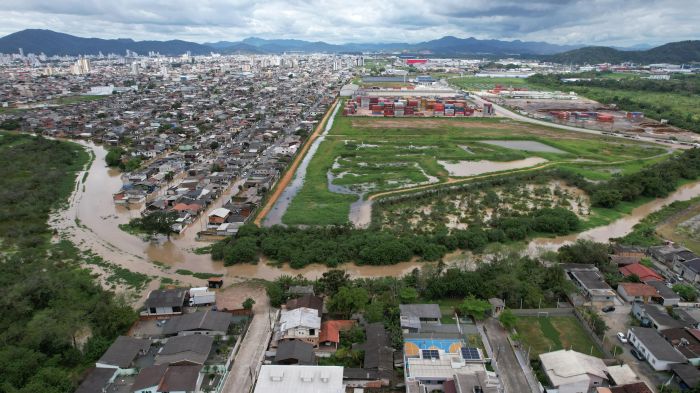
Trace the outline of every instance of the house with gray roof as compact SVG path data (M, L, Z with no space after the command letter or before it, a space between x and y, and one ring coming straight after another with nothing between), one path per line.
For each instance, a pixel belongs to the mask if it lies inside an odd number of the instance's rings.
M651 366L654 370L659 371L669 370L673 364L687 363L687 359L661 336L654 328L630 327L627 334L630 344L638 350Z
M566 270L569 278L579 287L587 299L592 302L603 303L612 303L617 296L615 292L605 281L599 271L597 269L593 270Z
M75 393L92 393L105 391L109 384L114 381L118 371L112 368L92 368L76 390Z
M274 364L289 365L295 364L302 365L316 365L315 361L314 348L312 344L300 340L294 339L292 340L286 340L280 342L276 350L276 354L274 360Z
M167 393L171 392L186 393L193 393L198 391L202 381L203 377L200 373L202 366L178 366L157 365L143 368L136 377L130 391L137 393Z
M647 284L655 288L657 292L657 296L655 298L661 305L665 307L670 306L676 306L680 301L680 296L670 288L662 281L649 281Z
M150 341L145 339L140 339L124 336L119 336L114 342L96 363L96 368L129 369L134 368L134 362L139 355L145 355L148 351L151 345Z
M141 313L144 315L158 316L159 315L168 315L181 314L187 292L187 289L183 288L177 288L173 289L168 289L151 291L145 303L145 310Z
M692 327L690 324L682 320L674 318L667 313L665 309L663 309L656 305L652 304L633 303L631 312L637 319L641 321L643 326L649 326L657 330L662 330L674 328Z
M196 335L188 335L184 336L176 336L169 339L167 341L157 355L155 359L155 365L161 365L165 364L174 365L203 365L207 359L211 350L214 339L212 336Z
M404 331L411 332L418 332L421 328L421 324L434 324L441 325L440 321L442 314L440 310L439 305L435 304L399 304L400 312L400 319L401 327Z
M172 318L164 325L163 332L164 335L190 335L194 334L203 335L226 335L231 322L231 315L230 313L207 310L192 313L179 315Z

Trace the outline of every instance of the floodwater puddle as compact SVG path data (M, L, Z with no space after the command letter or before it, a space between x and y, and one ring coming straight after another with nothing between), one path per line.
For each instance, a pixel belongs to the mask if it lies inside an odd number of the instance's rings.
M525 159L512 161L506 161L502 162L485 160L471 161L445 161L439 160L438 163L444 167L448 171L451 176L457 176L462 177L473 176L488 173L509 170L526 168L547 162L549 160L539 157L530 157Z
M554 147L537 141L521 140L482 140L481 143L502 147L508 149L535 152L566 154L566 152Z

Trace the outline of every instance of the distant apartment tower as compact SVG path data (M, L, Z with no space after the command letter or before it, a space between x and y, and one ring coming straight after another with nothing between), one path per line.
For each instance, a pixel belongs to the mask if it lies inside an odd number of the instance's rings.
M134 75L138 75L139 73L139 67L138 63L134 62L132 62L131 65L131 74Z
M79 58L74 64L70 66L70 70L71 74L76 75L84 75L89 73L91 69L89 60L85 58Z
M20 56L24 57L22 56L24 56L23 48L19 48L19 52Z

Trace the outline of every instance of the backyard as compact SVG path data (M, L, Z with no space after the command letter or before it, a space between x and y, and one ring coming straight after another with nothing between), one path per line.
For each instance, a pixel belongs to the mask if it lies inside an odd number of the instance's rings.
M529 351L530 359L537 359L539 354L562 349L573 349L573 350L598 357L602 357L602 354L587 332L577 319L573 316L529 317L522 316L518 318L516 325L517 336L524 350Z

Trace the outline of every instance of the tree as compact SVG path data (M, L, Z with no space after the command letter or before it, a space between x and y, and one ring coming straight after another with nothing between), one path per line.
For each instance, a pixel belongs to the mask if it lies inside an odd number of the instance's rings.
M563 246L559 249L558 260L563 263L593 264L604 272L611 266L609 258L609 254L608 245L587 240L577 240L575 243Z
M146 232L153 234L159 234L166 235L169 241L171 234L176 233L172 226L176 224L179 217L177 212L160 210L151 213L141 218L137 225L139 225Z
M501 313L499 317L499 320L502 325L508 330L512 330L516 325L517 321L517 316L513 313L511 309L505 308Z
M418 298L419 295L415 288L411 287L405 287L400 290L399 295L399 296L401 303L408 304L415 302Z
M369 299L369 297L366 289L358 287L350 287L344 286L339 289L338 292L331 296L329 303L329 310L332 312L336 312L342 314L346 317L350 317L354 313L364 309Z
M459 309L462 314L472 316L474 319L479 320L486 318L488 312L491 311L491 305L487 300L478 299L471 295L463 301L463 302L459 307Z
M368 323L381 322L384 318L384 310L385 306L384 303L378 300L374 300L365 306L364 315L365 318Z
M672 290L678 294L686 301L692 302L696 301L698 297L697 292L693 286L685 284L676 284L672 286Z
M121 159L124 153L125 153L123 149L121 148L110 148L105 158L105 160L106 164L110 167L117 167L121 165Z
M242 307L246 310L252 310L253 305L257 302L251 298L246 298L244 302L242 303Z
M258 258L258 247L254 238L246 237L236 239L232 247L227 250L224 256L224 264L227 266L238 263L245 263L256 262Z
M211 150L215 150L220 146L218 141L212 141L209 146Z
M325 294L330 295L336 293L339 289L339 288L347 285L351 277L343 270L333 269L323 273L321 278L317 281L318 291Z
M171 170L164 175L164 180L168 181L169 182L173 180L174 178L174 174Z

